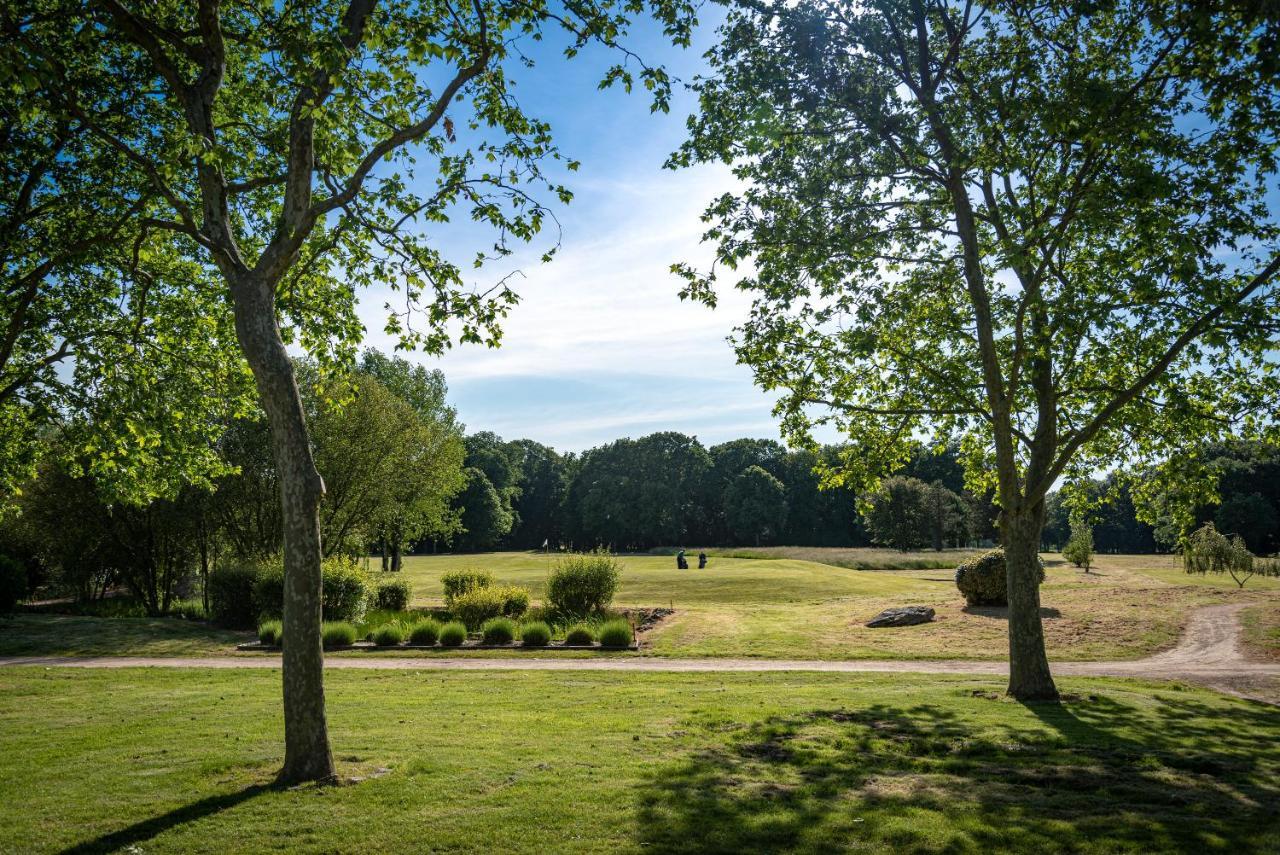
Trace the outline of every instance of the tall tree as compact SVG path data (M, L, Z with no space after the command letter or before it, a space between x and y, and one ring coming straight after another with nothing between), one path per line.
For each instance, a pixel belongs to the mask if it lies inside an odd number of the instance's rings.
M285 577L283 683L286 748L281 782L327 779L335 775L326 723L320 634L320 505L325 489L312 457L305 416L285 338L297 341L326 362L350 360L361 329L354 312L355 288L376 283L401 291L387 327L407 344L441 351L456 328L465 341L497 342L499 321L516 296L505 286L476 293L464 286L460 269L429 243L430 233L414 224L445 222L458 207L498 232L496 254L539 233L547 211L534 194L541 188L567 202L569 191L544 175L543 163L559 156L546 124L525 114L510 92L520 64L529 60L517 44L563 33L569 57L593 42L616 48L632 17L648 9L675 41L686 43L694 9L683 0L618 5L590 0L562 5L496 0L433 4L363 0L313 0L285 4L264 0L131 3L126 0L23 0L6 6L5 35L19 82L39 89L66 120L77 122L114 154L133 187L145 182L152 195L136 219L140 230L168 237L180 251L219 276L270 427L284 519ZM669 89L667 75L640 62L638 75L665 108ZM621 64L607 71L605 81L631 85L633 72ZM83 67L94 87L79 86ZM88 97L103 90L117 97Z
M866 484L904 462L913 434L960 436L970 488L994 487L1008 563L1010 694L1023 700L1057 697L1043 642L1036 555L1048 491L1063 475L1105 468L1121 458L1155 462L1197 438L1272 431L1278 380L1270 361L1280 329L1280 227L1266 195L1274 190L1280 99L1276 50L1277 16L1266 4L1125 1L1108 3L915 0L758 1L732 9L710 58L712 73L697 83L702 108L672 166L716 160L732 163L744 189L721 196L707 211L718 264L705 272L677 266L688 279L684 294L714 304L717 271L750 264L754 273L734 275L736 286L756 293L752 315L735 340L739 354L765 389L782 391L780 410L792 445L806 441L814 421L833 423L854 438L845 478Z
M729 531L736 541L759 545L773 542L784 528L788 510L786 498L786 489L783 483L759 465L751 465L742 470L725 490L723 498L724 512Z

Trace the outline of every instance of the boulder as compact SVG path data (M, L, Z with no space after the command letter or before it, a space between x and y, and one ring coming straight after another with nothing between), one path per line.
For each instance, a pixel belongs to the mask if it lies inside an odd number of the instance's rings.
M932 621L935 615L934 608L922 606L907 606L895 608L886 609L866 623L867 627L877 628L882 627L892 627L916 625Z

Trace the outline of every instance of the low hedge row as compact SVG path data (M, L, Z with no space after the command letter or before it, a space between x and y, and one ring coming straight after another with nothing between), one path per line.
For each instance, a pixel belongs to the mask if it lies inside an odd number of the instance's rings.
M407 641L410 645L457 647L462 645L468 636L466 625L457 620L442 625L433 618L425 618L408 625L398 621L389 621L369 633L367 638L379 647L396 647ZM544 621L531 621L518 625L510 618L499 616L485 622L480 631L483 643L493 645L509 645L518 638L524 647L547 647L552 641L552 628ZM626 648L635 640L632 628L626 619L616 618L601 625L598 635L600 646L608 648ZM353 645L358 637L358 629L351 622L335 621L322 624L322 644L327 649ZM280 620L265 620L258 625L259 642L273 647L281 643L282 629ZM595 643L597 635L588 625L580 624L570 628L563 643L572 646L583 646Z
M210 618L221 625L234 628L249 628L264 619L274 619L282 616L284 599L284 572L281 560L267 562L249 562L220 566L212 571L209 578ZM358 624L370 606L391 611L402 611L408 607L412 594L410 584L404 579L381 580L370 577L356 560L345 557L333 557L322 562L322 612L325 620Z

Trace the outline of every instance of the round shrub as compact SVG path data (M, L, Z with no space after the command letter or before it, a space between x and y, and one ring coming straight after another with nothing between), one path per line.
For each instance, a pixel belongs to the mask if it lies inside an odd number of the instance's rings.
M481 630L483 639L486 644L510 644L515 636L515 624L510 618L502 617L496 617L486 621L483 625Z
M461 621L451 621L440 628L439 637L440 644L447 647L457 647L462 645L465 641L467 637L467 627Z
M527 589L516 586L508 586L495 589L502 593L503 601L502 614L508 617L517 618L525 614L528 610L530 602L530 593Z
M376 608L389 611L403 611L407 609L412 593L410 583L404 579L396 579L392 580L379 581L374 599Z
M566 635L564 643L567 645L593 645L596 639L594 632L590 626L583 624L577 624L569 629Z
M969 606L1007 606L1007 566L1003 549L997 548L971 558L960 564L955 573L955 583ZM1037 583L1043 582L1045 577L1043 564L1037 556Z
M527 647L543 647L549 644L551 639L551 629L545 622L537 621L522 625L520 635L522 644Z
M276 620L269 620L261 623L258 627L258 637L261 644L269 646L275 646L280 644L282 636L282 625L280 621Z
M492 587L481 587L459 594L454 598L450 607L453 615L471 629L477 629L491 618L502 616L506 601L504 593L501 589Z
M5 614L13 612L18 602L27 596L27 577L26 568L18 561L6 555L0 555L0 614Z
M546 591L546 602L551 612L559 616L582 617L605 610L611 603L619 584L620 566L614 557L602 551L567 556L558 561L547 582Z
M386 647L397 646L403 642L405 635L404 627L398 621L392 621L381 626L374 631L372 640L378 647Z
M479 588L493 587L493 576L488 571L468 570L446 572L442 577L442 581L446 604L451 607L455 598Z
M329 649L350 646L356 642L358 635L355 626L347 622L324 622L322 626L322 643L324 648Z
M255 588L263 569L260 565L253 563L220 565L211 571L208 580L210 615L214 622L229 628L251 628L256 625L259 611L255 602Z
M412 645L431 646L435 645L440 636L441 630L440 624L436 620L429 618L425 618L414 624L409 631L409 640Z
M626 648L633 642L633 633L630 624L624 619L619 618L610 620L601 625L599 632L599 639L601 646L611 648Z

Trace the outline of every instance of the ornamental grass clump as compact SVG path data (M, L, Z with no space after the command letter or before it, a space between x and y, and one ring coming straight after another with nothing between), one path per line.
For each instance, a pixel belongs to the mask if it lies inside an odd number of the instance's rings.
M955 573L955 583L969 606L1007 606L1007 567L1004 549L997 548L978 555L960 564ZM1037 584L1043 583L1045 577L1043 564L1037 556Z
M459 621L451 621L442 627L439 634L439 640L441 645L448 647L457 647L462 645L465 641L467 637L467 629L466 625Z
M601 625L599 632L599 641L602 647L611 648L625 648L631 645L633 638L633 633L631 625L625 619L617 618L608 621Z
M588 625L584 624L576 624L567 631L564 642L565 645L584 646L594 644L596 639L594 630Z
M279 644L282 636L282 623L278 620L269 620L261 623L258 628L258 636L260 643L266 646L275 646Z
M422 646L434 646L439 638L441 630L439 622L431 618L425 618L417 622L410 628L408 637L411 644Z
M528 647L544 647L549 644L552 636L551 629L545 622L536 621L521 625L520 635L523 646Z
M358 636L356 627L349 622L325 622L322 626L322 644L325 649L330 649L342 647L348 647L354 644Z
M372 640L378 647L387 647L398 646L404 640L405 634L403 626L397 620L382 625L374 631Z
M486 644L509 644L514 640L516 628L514 622L508 617L495 617L485 622L481 630L483 639Z

